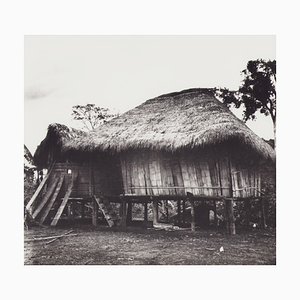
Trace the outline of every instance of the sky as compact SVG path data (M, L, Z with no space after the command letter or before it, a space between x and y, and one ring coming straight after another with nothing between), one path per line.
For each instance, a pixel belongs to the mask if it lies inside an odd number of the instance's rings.
M233 90L238 88L242 80L241 71L246 68L247 62L254 59L276 59L276 43L275 36L187 36L24 36L24 143L33 154L39 144L46 135L48 125L52 123L59 123L78 128L82 127L80 121L72 120L71 114L73 105L92 103L121 113L133 108L149 99L166 93L178 91L189 88L226 87ZM258 135L266 139L273 138L273 128L271 118L259 114L257 120L245 123ZM242 115L241 110L233 110L240 119Z

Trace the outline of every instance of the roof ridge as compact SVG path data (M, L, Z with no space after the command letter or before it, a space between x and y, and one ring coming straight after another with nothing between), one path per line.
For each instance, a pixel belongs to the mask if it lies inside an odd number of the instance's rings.
M180 91L163 94L152 99L164 98L167 97L171 97L188 94L195 93L210 94L214 92L215 90L215 88L188 88L190 89L185 89Z

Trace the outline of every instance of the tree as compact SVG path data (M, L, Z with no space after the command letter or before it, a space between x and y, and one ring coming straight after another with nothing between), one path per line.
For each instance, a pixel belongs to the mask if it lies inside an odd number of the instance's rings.
M88 104L84 105L77 105L72 107L72 115L75 120L80 120L88 131L93 130L105 122L117 116L117 114L113 114L109 112L109 109L99 107L94 104Z
M217 94L228 107L232 105L238 108L242 106L244 107L243 116L244 121L256 119L256 111L271 117L273 123L274 137L274 145L276 148L276 61L267 61L260 59L253 61L252 60L247 63L247 68L242 71L243 78L242 83L238 90L239 91L231 91L225 88L217 90Z

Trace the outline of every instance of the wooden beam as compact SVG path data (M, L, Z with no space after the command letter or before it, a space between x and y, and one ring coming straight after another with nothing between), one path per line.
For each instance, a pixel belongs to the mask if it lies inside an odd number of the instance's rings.
M49 213L60 191L64 180L64 176L61 176L57 185L55 191L47 205L44 211L41 216L40 220L40 224L43 224Z
M224 199L223 203L224 209L223 211L224 215L224 219L226 228L226 232L229 233L229 222L228 209L227 200Z
M34 220L41 211L49 199L53 192L59 180L59 178L55 178L51 185L47 191L46 194L37 208L33 213L32 216Z
M95 190L94 185L94 178L93 161L93 156L92 153L89 159L89 195L92 200L92 224L93 226L97 226L98 212L98 206L95 199L94 198L94 194Z
M26 209L30 211L31 211L31 207L36 200L38 196L42 190L48 179L52 171L53 167L53 165L52 165L49 171L43 179L42 181L33 195L28 203L27 202Z
M127 223L130 224L132 220L132 202L128 202L127 207Z
M264 230L266 227L266 221L265 206L265 202L263 198L261 198L261 225Z
M227 232L231 235L235 235L236 233L236 231L234 219L233 204L233 200L226 200L225 203L225 207L226 205L225 211L227 211Z
M158 201L154 201L152 202L153 214L153 225L155 225L159 223L158 219L159 220L158 212L159 214L158 209Z
M98 205L94 197L92 197L92 224L93 226L97 226L98 214Z
M127 219L127 206L125 198L121 204L122 208L121 226L122 228L126 228L127 222L126 223Z
M194 232L195 230L195 211L194 200L192 199L188 200L190 201L191 207L191 231Z
M81 218L84 219L85 217L85 202L82 201L81 204Z
M144 204L144 222L146 226L148 223L148 204L146 201Z
M106 197L105 198L109 199L110 202L121 203L122 199L126 199L128 202L139 203L150 202L153 200L159 201L166 200L174 201L186 199L185 200L189 198L185 195L138 195L134 194L116 195L112 195L106 194L102 196ZM194 195L193 198L194 201L201 201L205 200L216 201L222 201L227 199L229 200L233 199L235 201L242 201L247 200L260 201L260 197L253 197L255 196L240 198L234 197L214 196L198 195Z
M117 217L112 208L109 201L105 198L102 196L97 196L99 197L94 196L94 198L100 209L107 222L109 226L109 227L113 227L115 224L116 219L117 221Z
M165 206L166 217L166 221L169 222L169 213L168 204L168 200L164 200Z
M68 220L72 220L74 219L74 215L73 206L71 202L70 201L67 205L67 214Z
M218 224L217 213L217 205L216 201L213 202L214 210L214 225L216 228Z
M182 222L184 225L185 221L185 204L186 204L184 199L183 201L182 199Z
M251 204L250 200L246 200L244 201L245 217L245 226L248 227L249 227L250 223L251 209Z
M227 211L227 232L232 235L235 235L236 233L234 217L233 208L233 201L232 199L228 200L226 198L225 203L225 211ZM232 180L231 163L229 157L228 159L229 177L229 191L230 197L233 197L233 187Z
M51 223L51 226L56 226L61 215L62 214L65 207L71 194L74 183L75 177L72 176L72 178L67 189L66 193L58 210L54 218Z
M181 199L177 200L177 210L178 222L180 225L181 221L181 200L179 200Z

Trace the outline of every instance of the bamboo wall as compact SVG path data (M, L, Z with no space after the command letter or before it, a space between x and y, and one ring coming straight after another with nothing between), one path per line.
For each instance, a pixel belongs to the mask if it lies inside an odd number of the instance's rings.
M239 161L224 155L225 153L215 154L193 151L190 152L172 153L153 151L140 151L123 152L120 157L106 156L96 156L91 159L86 159L79 163L55 163L48 185L51 184L55 177L64 174L66 178L62 193L66 190L68 183L72 176L67 174L69 168L73 174L77 174L77 178L72 192L71 197L88 197L91 193L90 187L93 186L92 194L119 195L123 193L137 195L185 195L189 192L195 195L211 196L240 197L242 198L254 196L259 196L261 184L260 174L257 167L246 165L243 159Z
M224 155L213 155L206 153L189 152L173 154L164 152L146 151L133 151L121 154L121 164L124 190L125 194L144 195L185 195L189 192L195 195L237 197L243 197L258 196L260 188L260 175L254 168L228 158L224 158Z
M109 194L118 195L122 193L122 183L120 167L112 157L94 157L91 162L73 163L55 163L48 182L49 186L54 179L64 174L65 178L62 193L66 191L68 184L72 177L76 174L76 178L71 195L71 197L89 197L91 193L96 194ZM71 170L72 174L68 174L68 170ZM93 191L89 190L92 186Z

